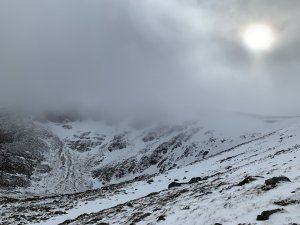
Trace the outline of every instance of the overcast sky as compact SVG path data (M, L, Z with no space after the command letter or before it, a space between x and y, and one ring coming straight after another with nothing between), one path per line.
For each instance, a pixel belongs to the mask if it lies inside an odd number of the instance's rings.
M0 0L0 106L11 106L15 105L35 107L49 107L75 104L84 107L96 107L118 112L126 112L153 109L182 112L208 108L216 108L237 111L271 114L300 114L299 98L300 94L300 13L300 0L250 0L118 0ZM255 54L245 47L241 38L241 32L247 25L256 22L263 22L271 25L276 34L276 42L273 48L264 54Z

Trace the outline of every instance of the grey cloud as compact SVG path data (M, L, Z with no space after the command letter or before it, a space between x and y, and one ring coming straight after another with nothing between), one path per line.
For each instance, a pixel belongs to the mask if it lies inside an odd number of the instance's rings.
M251 1L235 0L218 1L148 0L137 1L131 0L97 0L80 1L76 0L16 1L5 0L0 2L0 74L1 78L0 89L0 102L3 106L14 105L42 108L76 104L82 107L97 107L116 112L129 113L138 110L147 111L151 109L184 112L209 107L242 111L270 113L297 113L299 109L294 103L300 94L296 84L300 81L298 77L299 39L299 20L298 11L300 4L297 0L290 1L276 0L271 2L258 0ZM265 21L273 25L280 38L279 42L273 50L259 60L245 49L239 37L240 30L247 24L256 21Z

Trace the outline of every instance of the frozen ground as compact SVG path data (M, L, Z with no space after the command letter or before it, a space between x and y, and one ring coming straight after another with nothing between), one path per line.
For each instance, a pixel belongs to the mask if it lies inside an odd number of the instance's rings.
M300 153L300 125L296 123L286 128L275 131L231 149L222 152L190 165L173 169L161 174L142 178L85 192L66 195L39 196L28 198L2 198L0 211L1 215L0 224L60 224L181 224L195 224L199 225L216 224L230 225L235 224L270 224L279 225L300 224L300 165L299 161ZM285 180L271 185L264 184L268 179L282 176L288 178L291 182ZM279 210L268 218L263 215L264 222L256 219L263 211L275 210ZM177 181L177 187L167 188L172 181Z

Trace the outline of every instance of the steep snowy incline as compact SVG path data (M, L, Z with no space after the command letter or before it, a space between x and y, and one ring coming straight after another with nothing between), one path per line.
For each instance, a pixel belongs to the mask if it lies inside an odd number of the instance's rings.
M289 127L270 134L203 160L194 164L180 168L171 170L159 175L125 183L105 187L101 189L76 194L24 199L3 198L0 204L6 207L1 207L1 213L2 217L0 221L4 224L16 224L20 222L44 224L57 224L64 221L64 224L95 224L99 223L118 224L193 224L199 225L214 224L230 225L235 224L265 224L284 225L300 223L299 211L300 207L300 165L299 161L300 153L300 128L299 123Z
M232 114L220 114L216 115L206 115L191 121L180 121L161 124L157 123L142 129L134 129L129 124L123 123L115 125L109 125L102 121L88 120L56 123L48 122L43 124L35 123L45 130L52 134L42 140L48 145L48 150L44 152L44 160L42 166L49 170L35 170L30 187L20 189L21 192L41 194L46 193L69 193L99 188L106 185L132 180L140 176L162 173L175 168L185 166L236 146L261 137L267 133L283 127L286 124L291 123L295 119L287 119L269 120L265 118L255 118Z
M102 221L111 224L156 224L159 220L159 224L221 224L225 225L238 224L294 224L300 222L299 212L300 208L300 165L299 161L300 153L300 131L299 124L266 137L190 166L177 170L173 170L166 174L153 178L154 182L162 183L167 186L167 182L177 179L180 186L131 202L133 208L125 204L120 206L89 215L84 215L66 224L86 224L90 221ZM263 212L275 212L279 211L268 217ZM275 183L280 177L284 177L281 182ZM192 179L198 177L203 180ZM274 177L278 179L269 180Z

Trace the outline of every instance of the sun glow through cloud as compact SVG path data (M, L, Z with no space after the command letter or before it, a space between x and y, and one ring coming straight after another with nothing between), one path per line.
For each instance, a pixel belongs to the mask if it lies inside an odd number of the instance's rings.
M253 24L245 28L243 35L243 40L245 45L251 50L257 52L261 52L266 51L271 49L274 43L275 39L274 33L271 27L265 24Z

